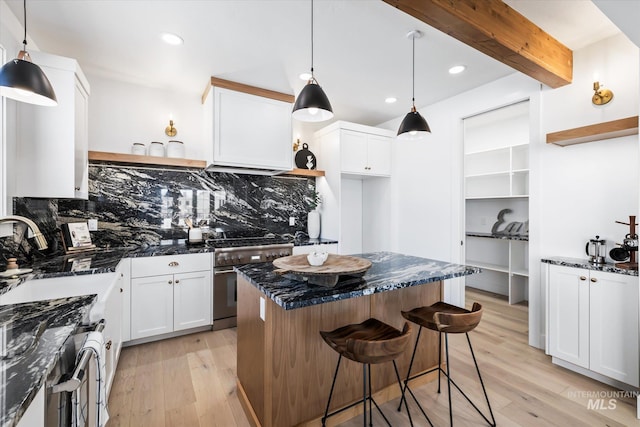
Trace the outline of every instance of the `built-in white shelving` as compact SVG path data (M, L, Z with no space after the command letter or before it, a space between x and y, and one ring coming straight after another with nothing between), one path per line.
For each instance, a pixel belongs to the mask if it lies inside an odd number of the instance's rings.
M507 208L512 211L504 217L503 229L508 223L528 221L529 173L529 102L522 102L465 119L464 168L466 232L466 264L482 268L483 273L466 277L466 285L508 296L510 304L528 300L528 241L521 237L495 236L490 233L500 211Z

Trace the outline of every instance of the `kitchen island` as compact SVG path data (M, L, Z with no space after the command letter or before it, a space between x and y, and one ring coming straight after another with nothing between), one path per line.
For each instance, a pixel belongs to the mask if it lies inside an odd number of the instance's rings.
M282 427L302 424L319 425L324 411L338 355L324 343L319 334L320 330L328 331L347 324L361 322L373 316L401 330L405 321L400 312L441 300L443 295L443 280L478 273L478 268L387 252L357 255L372 261L372 266L363 277L341 279L334 288L319 287L276 274L272 263L254 264L238 267L238 343L237 360L238 394L251 424L267 427ZM343 407L361 398L361 365L346 359L342 364L332 400L332 409ZM380 403L397 397L400 393L392 364L372 365L372 386L376 399ZM437 365L437 333L427 333L422 336L413 369L414 373L427 370ZM411 355L409 349L397 361L401 375L405 375ZM362 408L358 405L331 419L336 421L354 416ZM423 383L435 378L434 374L422 377ZM419 328L412 325L413 342Z

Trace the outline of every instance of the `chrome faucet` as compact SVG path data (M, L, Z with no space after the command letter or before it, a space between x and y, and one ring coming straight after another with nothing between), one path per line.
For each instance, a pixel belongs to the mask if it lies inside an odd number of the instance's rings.
M39 250L44 250L48 248L46 240L36 224L31 220L25 217L19 216L10 216L0 217L0 223L9 222L21 222L27 225L31 231L35 240L36 245Z

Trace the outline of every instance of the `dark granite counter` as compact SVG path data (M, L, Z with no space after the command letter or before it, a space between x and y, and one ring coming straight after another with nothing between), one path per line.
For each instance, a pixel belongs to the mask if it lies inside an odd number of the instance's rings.
M541 262L553 265L580 268L591 270L620 274L634 276L638 276L638 271L620 268L611 263L599 264L600 265L591 264L588 260L576 258L554 257L541 259Z
M335 287L329 288L312 285L273 273L274 268L271 263L252 264L238 267L234 269L268 297L285 310L293 309L387 291L468 275L480 272L479 268L455 264L429 259L388 252L378 252L356 255L372 261L372 267L360 278L342 278Z
M16 425L45 381L57 361L58 351L77 326L83 323L88 316L89 311L95 300L95 295L75 297L28 303L0 306L0 323L3 335L2 352L0 359L0 400L3 404L0 420L0 426L12 426Z
M491 238L496 239L509 240L528 241L528 235L516 235L500 234L496 234L480 232L465 232L466 236L470 237L474 237Z
M216 246L201 244L189 244L184 240L171 240L158 245L134 247L98 248L94 250L78 254L59 256L38 260L30 265L21 265L21 268L32 268L33 272L19 276L0 279L0 295L29 280L69 276L96 274L115 272L119 262L125 258L147 257L184 254L206 253L215 252ZM297 246L304 246L322 244L334 244L339 242L329 239L310 239L305 237L290 241Z

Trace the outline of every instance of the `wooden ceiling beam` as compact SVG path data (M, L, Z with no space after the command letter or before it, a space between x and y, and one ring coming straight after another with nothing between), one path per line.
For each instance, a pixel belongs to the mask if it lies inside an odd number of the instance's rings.
M500 0L382 0L385 2L501 62L553 88L560 87L571 83L573 71L573 52L515 10Z

